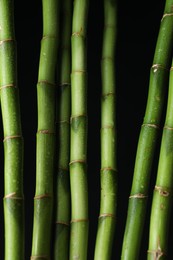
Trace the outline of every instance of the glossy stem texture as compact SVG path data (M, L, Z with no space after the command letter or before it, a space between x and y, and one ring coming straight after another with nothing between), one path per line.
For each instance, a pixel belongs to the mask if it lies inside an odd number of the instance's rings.
M19 92L17 86L18 85L17 78L17 52L14 27L14 10L13 8L14 4L12 0L2 0L0 3L0 62L0 93L2 116L4 136L4 187L4 213L5 235L5 253L4 260L24 260L24 212L23 189L23 142L21 126L21 120L19 98Z
M139 137L132 185L129 201L127 217L123 242L121 259L138 259L145 218L146 209L149 184L153 159L158 138L158 131L160 126L163 106L167 89L169 73L169 69L171 65L171 59L173 39L173 17L172 12L173 0L167 0L165 4L163 15L161 22L157 40L153 62L150 72L149 90L147 104L144 118Z
M161 145L157 176L154 191L151 212L149 240L148 259L167 259L167 250L169 230L170 215L172 207L173 183L173 173L172 175L173 169L173 63L170 72L169 87L167 109L165 123L163 131Z
M71 204L72 208L71 217L70 249L70 259L87 260L88 234L88 194L87 171L86 167L87 155L87 61L86 56L87 52L86 43L87 21L88 13L88 0L75 0L73 5L72 28L71 45L72 43L72 61L71 84L71 138L70 161L70 176L71 198Z
M101 182L101 192L100 211L96 241L94 260L106 260L111 259L112 253L112 247L115 229L116 216L117 194L117 169L116 150L117 146L116 125L116 118L115 79L115 48L116 44L117 22L117 9L116 0L113 1L109 0L104 0L104 24L102 54L101 64L102 80L102 88L101 111Z
M56 229L55 227L54 255L54 259L61 260L69 260L69 246L70 224L71 210L70 187L69 167L70 153L70 133L71 95L71 80L70 76L71 70L71 40L72 8L72 4L70 0L65 0L61 2L60 31L60 38L59 36L60 46L59 53L60 57L58 61L58 72L59 84L57 102L57 161L56 168L57 166L56 189L55 212L55 221Z
M58 1L54 0L42 0L43 20L43 37L41 41L41 45L39 69L38 77L37 90L38 123L37 133L36 160L36 188L34 200L34 210L33 229L32 252L31 259L37 259L41 260L50 259L51 232L52 226L53 191L53 183L55 151L55 74L57 58L57 46L58 24Z

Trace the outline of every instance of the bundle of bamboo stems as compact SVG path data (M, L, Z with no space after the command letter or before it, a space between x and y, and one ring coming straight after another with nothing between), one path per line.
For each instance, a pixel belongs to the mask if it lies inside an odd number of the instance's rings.
M40 47L40 56L38 68L37 97L37 109L36 164L35 194L33 205L33 222L31 252L31 260L46 260L50 259L65 260L87 260L89 256L89 214L90 206L88 196L88 146L88 90L89 86L87 78L88 64L87 57L90 51L87 44L89 11L92 6L88 0L75 0L72 6L72 1L42 0L42 37ZM153 61L150 72L147 104L138 142L134 170L124 233L122 244L121 259L132 260L139 259L149 191L153 160L158 142L158 132L162 125L163 108L166 102L167 107L160 148L160 154L151 207L148 240L148 249L145 253L144 259L166 259L168 251L168 237L171 218L173 183L173 84L173 64L171 65L173 49L173 0L165 0L165 4L158 34ZM4 260L22 260L26 259L25 242L24 203L23 159L24 152L18 88L17 59L14 18L14 0L0 0L0 96L4 141L4 211L5 249ZM118 203L117 138L117 115L116 48L118 36L118 0L103 0L102 4L104 12L103 18L101 63L100 112L101 125L100 138L100 200L99 204L100 208L93 255L93 260L112 260L112 251L117 251L114 239L116 230Z

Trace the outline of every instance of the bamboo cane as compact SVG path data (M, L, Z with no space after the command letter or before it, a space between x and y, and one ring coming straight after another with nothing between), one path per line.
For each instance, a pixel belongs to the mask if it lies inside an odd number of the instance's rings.
M115 55L116 33L116 22L117 18L116 11L117 7L116 4L116 0L113 1L109 0L104 0L104 32L103 37L102 58L101 62L102 74L102 88L101 111L101 192L100 211L97 234L96 240L94 260L106 260L111 259L112 251L112 246L114 235L115 228L116 206L117 179L116 144L116 127L115 100Z
M33 229L32 252L31 259L49 259L50 257L51 232L52 222L53 188L54 160L55 152L55 78L55 73L57 58L57 46L58 24L58 1L54 0L42 0L43 22L43 37L41 41L41 47L39 68L37 88L38 116L37 142L36 165L36 188L34 200L34 210Z
M123 242L121 259L138 259L144 222L147 203L148 190L150 179L152 163L153 159L158 136L158 130L160 125L163 105L165 97L166 87L169 74L169 68L171 64L171 55L173 40L173 19L172 12L173 0L166 0L164 9L164 13L161 21L153 62L153 66L151 67L150 74L149 90L147 104L144 118L140 133L137 150L132 186L130 195L125 230Z
M87 101L86 97L87 89L87 84L86 71L87 67L86 60L86 34L87 26L88 4L88 0L75 0L74 3L72 21L72 35L71 39L72 49L72 62L71 85L71 100L72 104L71 109L71 138L70 161L70 176L71 198L72 207L71 220L70 247L70 259L79 259L83 260L87 259L88 231L88 198L87 175L86 167L87 151Z
M17 78L17 56L14 26L14 12L13 8L14 4L12 0L2 0L0 4L0 78L1 103L4 137L4 156L5 160L4 164L4 180L5 184L4 195L4 211L5 233L5 255L4 259L9 260L9 259L20 260L24 260L24 214L23 191L23 140L22 136L20 112L19 97Z
M56 207L55 212L56 225L54 247L54 259L61 260L65 260L69 259L69 231L71 210L70 197L70 180L69 175L70 137L70 101L70 88L71 84L70 80L71 64L71 44L70 40L71 34L71 10L72 8L70 0L64 0L61 4L61 11L62 19L59 20L62 21L60 28L61 28L60 43L60 60L59 64L60 82L60 95L57 102L57 121L58 125L57 130L57 137L58 143L57 147L58 151L57 170L56 198L55 207Z
M167 251L169 228L170 215L172 206L173 174L172 176L173 168L173 150L172 146L173 142L173 62L170 72L169 90L168 97L167 110L164 129L163 130L162 140L161 145L159 162L158 167L158 171L154 190L153 199L151 210L150 228L149 237L149 242L148 259L166 259Z

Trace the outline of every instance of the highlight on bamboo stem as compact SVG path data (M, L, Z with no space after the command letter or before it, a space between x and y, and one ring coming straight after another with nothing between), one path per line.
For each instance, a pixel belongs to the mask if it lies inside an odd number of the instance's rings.
M173 146L172 148L173 140L173 62L170 70L169 87L168 96L167 109L165 123L163 130L162 137L158 167L157 176L154 191L150 219L149 245L148 254L148 260L157 258L166 257L168 248L168 239L169 231L170 217L172 206L173 177L172 173L173 165Z
M52 228L53 194L53 183L55 152L55 80L55 76L57 57L58 16L59 14L58 1L54 0L43 0L42 3L43 25L43 37L41 41L40 59L39 66L37 90L38 125L37 128L36 151L36 187L34 201L33 237L32 240L32 254L31 259L50 259L51 232Z
M56 117L57 123L57 142L56 167L57 177L56 175L55 202L55 226L54 245L54 259L61 260L69 260L69 247L70 223L71 211L70 188L69 166L70 152L70 129L71 95L70 97L71 89L71 82L70 78L71 68L71 31L72 5L70 0L65 0L60 3L60 34L59 39L60 45L58 53L60 57L58 58L57 73L58 88L57 93L57 102L56 106L57 113Z
M163 107L165 99L165 94L167 90L167 84L169 73L169 68L171 65L171 59L173 39L173 17L172 12L173 0L166 0L157 40L153 62L150 72L149 90L147 104L144 118L139 137L137 150L132 185L128 208L126 223L123 241L122 252L121 259L137 259L139 255L141 240L143 232L143 226L144 226L147 203L148 192L153 159L158 138L158 131L160 126Z
M23 142L21 126L21 122L20 105L18 85L17 74L17 50L15 37L14 18L14 4L13 0L2 0L0 3L0 62L0 96L3 128L4 140L4 210L5 252L4 260L14 259L12 260L24 260L24 217L23 184Z
M117 147L116 136L116 126L115 87L116 84L115 79L115 51L116 41L117 19L117 5L116 1L104 0L104 28L103 33L102 56L101 62L102 82L101 116L101 176L100 174L101 182L101 191L100 212L98 224L96 241L94 259L97 260L106 260L111 259L112 253L112 247L115 229L117 194L117 172L116 151Z
M87 74L87 62L86 57L87 51L86 44L88 12L88 0L75 0L73 5L72 24L72 34L71 39L72 49L72 61L71 84L71 130L70 137L71 141L70 144L70 178L71 200L71 221L70 244L70 259L77 258L83 260L87 260L88 238L88 194L87 171L86 167L87 153Z

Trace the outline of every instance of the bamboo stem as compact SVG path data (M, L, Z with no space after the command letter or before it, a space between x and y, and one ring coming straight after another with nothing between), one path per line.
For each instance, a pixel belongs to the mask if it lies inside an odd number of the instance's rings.
M60 36L60 56L59 68L60 74L59 78L60 95L57 102L57 139L58 143L57 147L58 151L57 168L56 198L55 210L56 228L55 232L54 251L54 259L61 260L69 260L69 245L70 223L71 208L70 199L70 185L69 170L70 148L70 91L71 81L70 83L71 61L71 46L70 42L71 32L71 17L72 19L71 10L72 8L70 0L66 0L61 3L61 22L60 28L62 28Z
M86 32L87 26L88 4L88 0L75 0L74 3L72 21L72 35L71 39L72 49L72 62L71 85L71 94L72 92L71 100L72 104L71 119L71 139L70 162L70 176L71 198L72 207L71 220L70 247L70 259L76 259L87 260L88 231L88 198L87 175L86 167L87 151L87 102L86 95L87 91L86 58Z
M94 260L106 260L111 259L112 251L112 246L114 235L115 227L117 196L116 198L117 188L117 173L116 150L116 131L115 98L115 66L114 62L115 58L116 30L116 11L117 7L115 1L104 0L104 32L103 37L102 58L101 62L102 74L102 88L101 111L101 192L100 211L97 234L96 240Z
M173 166L173 151L172 147L173 139L173 82L173 62L170 72L169 90L168 97L167 110L164 129L163 130L158 168L156 182L153 196L153 200L151 209L150 224L149 240L148 259L162 258L162 259L166 258L167 252L168 239L169 229L170 216L172 205L173 176L172 174Z
M51 232L52 222L53 194L53 182L55 151L55 78L55 73L57 58L57 46L58 24L58 1L54 0L42 0L43 20L43 37L41 41L41 47L39 68L37 88L38 116L37 141L36 166L36 188L34 200L33 241L32 239L32 254L31 259L50 259Z
M121 259L138 259L145 218L146 207L147 205L148 190L150 179L151 169L158 136L158 130L160 126L163 105L165 99L166 87L169 74L169 69L171 62L171 57L173 38L173 17L172 12L173 0L167 0L165 4L164 11L160 26L153 62L153 66L151 67L150 74L149 90L147 104L144 118L139 137L133 179L130 197L129 196L129 201L127 217L123 242Z
M19 94L17 86L17 56L14 26L14 4L12 0L2 0L0 3L0 62L0 93L4 136L4 156L5 160L4 164L4 180L5 184L4 195L4 212L5 234L5 260L13 259L16 260L24 260L24 214L23 191L23 140L22 136L21 123L19 99Z

